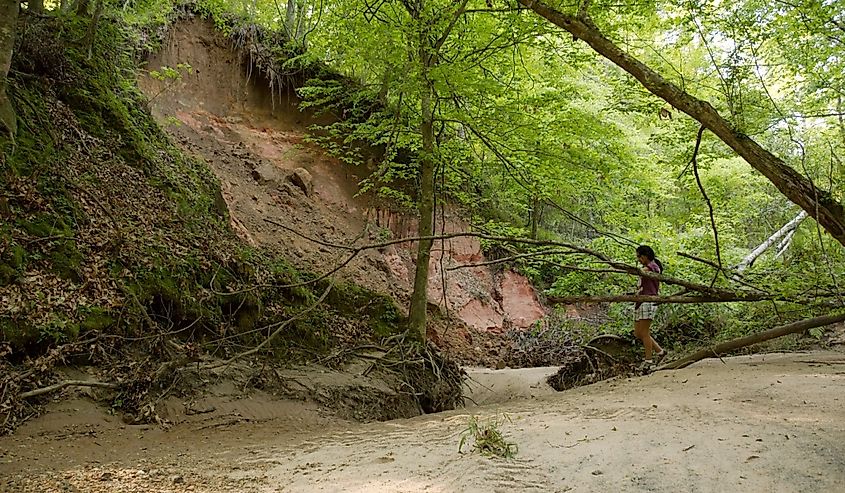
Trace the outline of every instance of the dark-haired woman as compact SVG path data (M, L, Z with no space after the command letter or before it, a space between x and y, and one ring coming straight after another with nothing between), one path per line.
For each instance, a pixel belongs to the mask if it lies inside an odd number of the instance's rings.
M667 354L650 335L650 327L657 308L656 302L635 302L634 331L635 336L643 342L645 353L644 365L647 369L656 364L653 355L658 363ZM638 262L643 266L642 270L646 273L661 274L663 265L655 258L655 254L652 248L641 244L636 250ZM659 280L648 277L639 277L637 294L644 296L657 296L659 291Z

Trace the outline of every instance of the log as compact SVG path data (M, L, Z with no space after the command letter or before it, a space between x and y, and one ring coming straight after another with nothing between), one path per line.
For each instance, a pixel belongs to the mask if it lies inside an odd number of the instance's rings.
M761 332L714 345L700 350L684 358L670 362L656 369L658 370L677 369L686 367L700 360L712 357L719 357L732 351L754 344L781 337L787 335L804 331L813 328L825 326L840 322L845 321L845 313L835 315L827 315L804 320L780 326Z

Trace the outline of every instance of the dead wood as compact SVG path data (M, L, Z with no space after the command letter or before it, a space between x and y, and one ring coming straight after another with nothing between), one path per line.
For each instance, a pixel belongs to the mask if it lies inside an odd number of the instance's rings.
M756 301L758 300L735 299L739 297L758 295L737 293L733 291L692 282L663 275L644 271L638 267L613 260L603 253L566 242L525 238L497 236L478 232L459 232L437 235L398 238L381 242L355 246L333 243L305 235L294 229L269 219L264 218L265 221L308 240L323 246L349 251L350 255L338 266L312 280L292 285L262 285L254 286L249 289L257 289L261 287L293 287L317 282L328 277L338 271L350 262L356 256L365 250L380 249L388 246L419 241L440 240L463 237L474 237L480 239L504 243L516 243L528 245L564 248L569 250L563 251L555 251L555 254L581 254L593 257L615 269L601 272L607 272L633 275L655 279L667 284L679 285L692 291L696 291L721 300L713 301ZM573 266L572 270L583 270ZM639 301L637 300L616 300L620 301ZM758 299L771 299L766 296ZM235 292L216 294L235 294Z
M714 345L700 350L684 358L670 362L658 368L658 370L677 369L683 368L703 359L724 355L732 351L754 344L781 337L789 334L798 333L813 328L820 327L840 322L845 321L845 313L840 314L821 316L780 326L761 332Z
M760 294L749 294L731 293L730 292L717 296L681 296L677 295L667 296L632 295L583 296L551 297L546 299L547 303L554 304L595 303L628 302L644 302L674 304L685 303L713 303L736 302L749 302L771 300L772 296Z
M75 380L67 380L55 384L30 391L21 393L19 397L23 399L34 397L56 391L69 386L91 387L110 388L117 388L118 384L103 382Z

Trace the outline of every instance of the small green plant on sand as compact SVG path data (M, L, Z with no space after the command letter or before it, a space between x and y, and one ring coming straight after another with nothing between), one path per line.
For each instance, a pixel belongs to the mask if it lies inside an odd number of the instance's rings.
M482 420L475 416L471 416L469 420L468 427L461 433L461 437L459 445L459 453L462 452L464 445L468 445L468 441L471 437L474 441L473 446L473 451L477 451L486 456L492 456L509 459L515 457L518 450L517 444L506 441L499 428L505 421L512 422L508 415L504 415L504 419L494 418Z

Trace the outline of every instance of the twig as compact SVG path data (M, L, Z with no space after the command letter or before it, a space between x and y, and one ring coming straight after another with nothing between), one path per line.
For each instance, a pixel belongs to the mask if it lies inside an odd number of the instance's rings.
M577 252L557 250L543 250L545 251L532 252L514 255L509 257L477 263L465 264L447 268L446 271L451 271L465 268L469 268L486 266L509 262L524 258L528 258L546 255L563 255L571 253L577 253ZM611 271L614 272L625 273L622 271Z
M729 270L716 264L711 261L678 251L676 252L679 256L703 263L716 269L724 275L726 279L767 294L769 292L743 280L743 277L741 273L731 270L728 276Z

